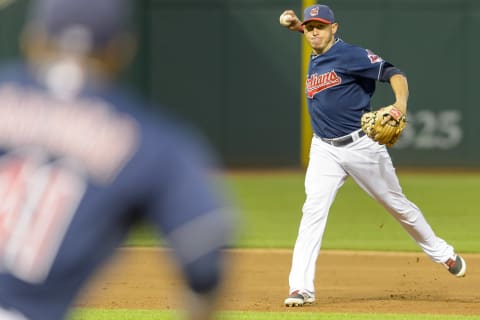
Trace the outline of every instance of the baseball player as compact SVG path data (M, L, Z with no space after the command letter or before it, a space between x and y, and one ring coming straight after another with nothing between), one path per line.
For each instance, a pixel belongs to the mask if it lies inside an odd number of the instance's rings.
M381 129L375 134L366 134L361 127L361 120L364 114L370 112L370 100L374 92L376 81L389 82L395 98L395 103L383 109L385 118L380 121L382 125L392 122L397 125L407 112L408 86L406 77L400 70L371 51L345 42L336 35L339 27L331 9L325 5L313 5L305 9L303 22L299 20L294 11L286 10L280 17L280 23L291 31L301 31L312 49L306 82L306 99L314 133L311 144L310 157L305 179L306 199L302 209L303 213L294 249L289 280L290 292L284 302L285 306L301 306L315 302L314 278L316 262L320 249L329 210L337 192L349 175L366 192L383 206L402 226L432 260L445 266L449 272L458 277L464 276L466 272L466 264L463 258L455 253L454 248L436 235L417 206L410 202L403 193L386 146L393 145L398 137L393 137L391 141L381 141L377 139Z
M132 35L128 26L129 4L127 0L33 0L25 36L26 63L15 63L0 71L0 320L49 320L64 319L78 292L93 273L123 241L131 227L141 221L151 223L165 237L189 289L183 298L187 319L211 319L222 278L224 257L222 248L227 245L232 231L227 199L218 192L218 177L211 181L211 169L217 168L212 157L197 135L187 131L160 111L153 114L147 113L150 108L142 100L115 83L116 75L128 60L126 56L131 51Z

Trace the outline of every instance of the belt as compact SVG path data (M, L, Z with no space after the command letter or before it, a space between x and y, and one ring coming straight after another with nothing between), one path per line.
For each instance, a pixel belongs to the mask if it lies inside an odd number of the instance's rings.
M319 137L321 140L333 146L338 147L345 146L357 140L365 135L364 131L360 129L348 135L337 138L333 138L331 139Z

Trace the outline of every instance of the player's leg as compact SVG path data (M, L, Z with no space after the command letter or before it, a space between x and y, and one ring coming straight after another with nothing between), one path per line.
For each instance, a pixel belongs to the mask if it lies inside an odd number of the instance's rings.
M316 263L320 248L322 239L326 224L328 212L338 190L343 184L346 178L346 174L337 161L336 148L329 145L317 138L313 138L310 153L310 159L306 174L305 183L306 199L302 209L302 216L299 228L298 236L295 244L292 261L291 271L289 276L290 294L306 294L307 298L299 296L296 298L288 298L284 301L286 305L302 305L301 300L305 300L305 302L313 302L314 298L314 282Z
M436 262L445 264L451 257L456 257L453 247L441 238L437 237L421 211L417 206L407 199L402 190L390 157L385 147L379 145L369 139L364 139L362 142L349 148L347 152L351 153L351 158L358 158L358 150L362 150L362 154L367 156L352 162L355 163L348 167L347 171L359 185L363 189L383 206L387 209L390 214L394 217L432 260Z

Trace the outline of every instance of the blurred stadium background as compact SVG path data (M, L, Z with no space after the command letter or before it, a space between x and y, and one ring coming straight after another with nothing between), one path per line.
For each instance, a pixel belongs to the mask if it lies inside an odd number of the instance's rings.
M186 119L203 131L213 143L228 167L300 167L305 157L305 140L302 136L302 128L309 127L302 115L302 36L279 27L278 16L285 8L292 8L300 15L305 1L296 0L136 0L135 26L141 33L140 51L133 65L124 76L125 81L156 102L170 106L174 113ZM476 167L480 162L480 151L478 144L479 93L476 78L480 70L478 55L480 44L476 30L480 30L480 2L475 0L331 0L326 2L334 9L340 26L340 36L345 40L368 48L390 61L406 72L409 79L411 92L408 129L391 152L397 166L420 167ZM19 55L18 39L28 0L0 1L7 5L0 10L0 59L2 63ZM389 103L392 97L385 85L379 85L374 108Z

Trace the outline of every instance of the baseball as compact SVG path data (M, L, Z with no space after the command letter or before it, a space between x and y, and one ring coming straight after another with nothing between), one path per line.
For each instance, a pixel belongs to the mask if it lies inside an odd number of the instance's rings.
M290 25L293 20L293 16L290 14L285 14L285 13L281 15L279 19L281 25L286 27Z

